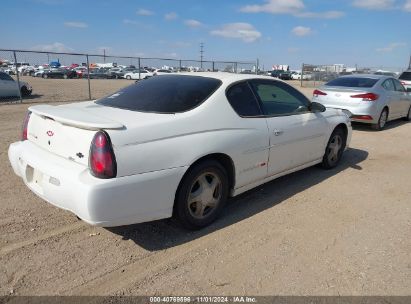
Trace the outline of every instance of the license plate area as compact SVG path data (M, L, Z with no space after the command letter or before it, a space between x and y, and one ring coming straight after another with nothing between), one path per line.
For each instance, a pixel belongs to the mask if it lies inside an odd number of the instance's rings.
M42 194L43 190L44 174L40 171L34 168L27 164L26 169L26 179L28 184L34 191L39 193Z

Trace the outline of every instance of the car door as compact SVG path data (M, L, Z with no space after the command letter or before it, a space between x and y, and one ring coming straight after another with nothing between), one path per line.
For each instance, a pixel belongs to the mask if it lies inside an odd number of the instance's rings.
M226 94L228 100L231 106L238 115L238 119L232 121L231 124L241 130L247 130L248 135L238 141L239 146L234 148L234 152L237 156L236 167L236 189L252 183L266 178L268 165L269 149L268 126L265 118L261 111L259 104L251 88L250 84L246 81L242 81L233 85L227 89Z
M7 84L5 80L2 78L4 78L3 73L0 73L0 97L5 97L9 95L7 95L8 93Z
M18 94L18 88L17 84L11 76L5 73L0 73L0 79L1 85L0 96L6 97L17 96Z
M410 108L410 99L406 90L405 91L405 87L401 84L399 80L395 79L393 79L393 80L395 87L396 92L397 92L400 105L400 116L403 117L407 115Z
M401 98L400 94L396 90L394 83L394 79L390 78L385 80L382 84L382 86L384 89L386 97L386 102L389 108L389 120L395 119L399 117L401 113Z
M309 110L310 101L301 93L297 90L283 82L272 80L252 80L251 83L253 90L259 101L263 112L266 117L269 131L269 153L268 176L274 175L323 158L324 153L328 123L322 113L314 113Z

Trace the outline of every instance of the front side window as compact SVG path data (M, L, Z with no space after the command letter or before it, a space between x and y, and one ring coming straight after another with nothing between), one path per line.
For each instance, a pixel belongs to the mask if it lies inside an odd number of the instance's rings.
M13 81L13 78L7 74L5 73L0 73L0 79L3 80L9 81Z
M141 81L122 89L111 95L96 101L97 104L123 109L142 112L167 113L176 113L188 111L198 106L219 88L222 82L218 79L205 77L180 75L165 75L161 77L151 77L146 80Z
M396 90L393 82L391 79L387 79L387 80L383 82L382 86L387 90L390 91L394 91Z
M290 86L281 82L258 80L250 82L254 91L260 100L262 109L265 115L270 116L295 114L309 111L309 101L302 93Z
M239 116L247 117L260 116L261 112L256 99L248 83L246 82L242 82L235 85L228 89L226 96L229 102L233 108Z

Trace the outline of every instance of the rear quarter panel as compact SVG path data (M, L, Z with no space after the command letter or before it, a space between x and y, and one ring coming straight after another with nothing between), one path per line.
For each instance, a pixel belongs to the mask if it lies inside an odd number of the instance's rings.
M150 123L144 126L117 131L113 130L109 131L113 143L117 161L119 176L124 176L185 166L189 166L202 157L214 153L223 153L231 158L235 166L235 173L236 187L264 177L266 173L266 167L257 168L257 164L266 163L268 156L268 131L265 118L255 118L245 119L238 116L230 106L225 96L225 88L223 84L212 97L195 109L188 112L177 114L172 118L159 123Z

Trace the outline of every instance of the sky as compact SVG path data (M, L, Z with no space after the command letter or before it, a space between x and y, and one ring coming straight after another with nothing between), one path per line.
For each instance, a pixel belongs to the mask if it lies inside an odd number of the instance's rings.
M0 48L68 52L84 52L102 54L104 48L107 55L117 55L195 59L200 59L200 42L204 43L204 60L254 61L258 58L261 65L268 71L273 64L287 64L294 68L300 67L302 63L317 64L343 64L347 66L407 68L411 52L411 35L409 31L411 16L411 0L183 0L1 0L2 25L0 32Z

